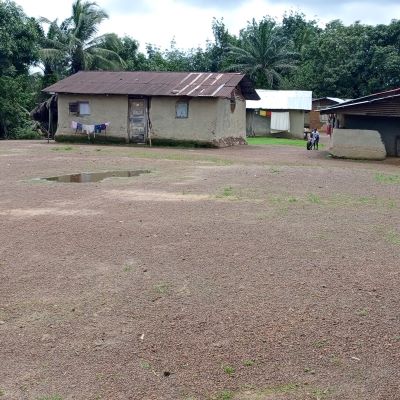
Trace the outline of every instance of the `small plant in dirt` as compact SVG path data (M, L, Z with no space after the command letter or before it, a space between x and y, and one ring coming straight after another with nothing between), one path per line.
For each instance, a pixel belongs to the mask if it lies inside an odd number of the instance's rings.
M390 243L396 245L400 245L400 234L395 231L396 230L392 230L388 232L386 236L386 240Z
M224 390L216 395L217 396L212 397L212 400L232 400L234 396L234 394L232 392Z
M133 266L131 265L125 265L123 269L124 272L131 272L133 270Z
M313 399L317 400L321 400L325 398L332 392L331 389L318 389L318 388L312 390Z
M37 400L62 400L64 399L60 396L58 395L55 395L51 396L46 396L37 398Z
M271 173L276 174L280 173L281 172L279 168L275 167L271 167L269 170Z
M319 196L315 194L311 193L309 194L308 194L307 198L310 203L316 204L320 204L321 202L321 200Z
M1 388L0 389L0 397L4 396L5 395L5 391Z
M236 372L235 371L234 367L227 365L223 365L223 371L228 375L232 375Z
M314 372L316 371L308 367L306 367L305 369L304 367L304 372L312 375L315 375L316 372Z
M221 196L224 197L232 197L234 195L234 191L232 187L230 186L228 187L223 188L223 190Z
M159 294L167 294L169 292L170 288L168 284L164 283L159 283L161 284L154 285L154 290Z
M298 198L291 196L290 195L287 199L288 202L290 203L294 203L298 202Z
M151 364L149 362L145 361L141 361L140 364L141 368L145 369L146 370L150 370L151 368Z
M342 360L338 357L333 355L332 356L330 360L331 363L336 366L340 366L342 364Z
M375 180L380 183L389 184L400 184L400 175L396 175L380 173L376 173L378 174L375 174Z
M358 310L356 314L361 317L363 317L368 316L369 310L365 308Z
M320 340L319 340L315 342L314 341L314 346L318 348L322 348L326 346L328 344L328 340L326 339L322 339Z
M253 360L245 360L243 363L244 366L249 367L253 366L255 363L255 361Z
M52 151L72 151L73 149L73 147L71 146L65 146L61 147L56 147L52 148Z

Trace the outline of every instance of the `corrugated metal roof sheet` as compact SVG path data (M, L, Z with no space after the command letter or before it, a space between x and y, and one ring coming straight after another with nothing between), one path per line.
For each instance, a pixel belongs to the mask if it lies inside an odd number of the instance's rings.
M316 98L312 100L312 102L316 102L321 101L326 99L327 100L337 103L337 104L342 103L349 100L345 99L344 99L332 97L322 97L320 98Z
M377 96L373 96L373 95L357 99L327 108L320 111L322 114L339 113L341 112L346 114L378 116L385 116L400 117L400 95L399 91L390 91L386 97L382 97L380 92Z
M257 94L261 97L259 101L246 101L246 108L255 109L280 110L312 110L312 91L297 91L275 90L256 89Z
M334 105L321 110L321 114L326 114L340 110L347 109L345 110L353 109L357 109L360 113L362 108L367 109L372 112L371 104L376 104L376 108L373 111L375 115L379 115L379 111L380 113L386 107L382 105L385 104L385 105L393 99L397 99L400 95L400 88L399 88L377 93L351 100L346 101L340 104ZM400 116L399 110L389 115Z
M242 74L236 73L216 73L184 72L147 72L137 71L133 72L127 71L120 72L106 71L83 71L64 79L44 89L44 92L84 94L115 94L132 95L155 96L179 96L202 97L230 97L233 89L240 84L243 94L246 99L258 99L257 94L249 79Z

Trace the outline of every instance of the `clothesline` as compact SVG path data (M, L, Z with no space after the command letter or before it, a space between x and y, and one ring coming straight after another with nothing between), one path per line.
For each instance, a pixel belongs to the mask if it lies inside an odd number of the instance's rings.
M98 124L83 124L79 122L73 121L71 123L71 128L75 130L75 133L80 132L86 133L88 136L88 138L90 138L90 134L94 133L94 139L96 133L100 133L104 130L106 135L106 130L107 128L110 124L110 122L106 122Z

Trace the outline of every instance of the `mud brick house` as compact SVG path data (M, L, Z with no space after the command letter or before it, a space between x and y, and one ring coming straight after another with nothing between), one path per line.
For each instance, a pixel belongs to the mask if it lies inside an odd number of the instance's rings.
M333 130L332 143L332 155L343 156L345 155L350 158L368 158L383 159L386 155L391 156L400 157L400 88L392 90L374 94L356 99L321 110L321 114L329 115L329 120L332 125Z
M249 99L258 100L259 98L251 82L245 75L237 73L198 73L176 72L119 72L83 71L62 80L43 90L58 95L58 124L55 138L59 140L83 139L87 135L106 140L137 143L190 142L200 145L220 147L236 144L244 144L246 135L245 101Z
M312 98L312 91L266 90L258 89L256 91L261 100L255 100L251 99L246 101L246 130L248 136L265 136L277 133L293 137L302 138L304 132L305 112L311 110Z
M305 118L305 126L310 129L317 129L321 131L330 133L328 127L328 115L322 114L321 115L320 110L328 107L337 105L347 101L339 98L329 97L324 97L322 98L312 99L312 110L306 113Z

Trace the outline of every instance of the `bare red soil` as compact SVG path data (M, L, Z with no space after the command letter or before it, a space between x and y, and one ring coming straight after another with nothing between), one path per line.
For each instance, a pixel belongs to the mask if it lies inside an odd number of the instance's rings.
M214 150L202 150L85 146L10 141L0 143L0 399L69 399L286 400L319 399L400 400L400 159L373 163L329 159L325 152L278 146L245 146ZM111 170L148 170L152 172L131 178L114 178L87 184L46 182L35 178L87 171L99 172Z

